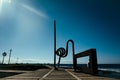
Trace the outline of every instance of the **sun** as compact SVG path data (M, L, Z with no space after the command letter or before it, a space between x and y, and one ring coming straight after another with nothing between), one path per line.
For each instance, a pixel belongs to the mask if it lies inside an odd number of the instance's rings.
M0 0L0 7L3 3L3 0Z
M11 0L0 0L0 13L1 13L4 6L4 5L8 5L8 3L11 4Z
M0 0L0 6L4 4L2 3L11 3L11 0Z
M0 0L0 4L1 4L3 0Z

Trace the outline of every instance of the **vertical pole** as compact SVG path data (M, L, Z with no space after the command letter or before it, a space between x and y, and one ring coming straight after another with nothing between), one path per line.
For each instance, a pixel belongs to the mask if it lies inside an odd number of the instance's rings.
M8 59L8 64L10 64L11 55L12 49L10 49L9 60Z
M4 60L5 56L3 56L2 64L4 64Z
M18 61L19 58L16 59L16 63L17 65Z
M54 67L56 70L56 21L54 19Z
M4 59L7 54L8 53L4 52L2 53L3 57L2 64L4 64Z
M92 54L90 56L91 63L89 64L91 64L92 74L97 74L98 72L97 57L96 52L97 54L96 49L92 49L91 52Z
M77 57L75 56L73 56L74 61L73 59L74 63L73 64L74 71L78 70L77 69Z

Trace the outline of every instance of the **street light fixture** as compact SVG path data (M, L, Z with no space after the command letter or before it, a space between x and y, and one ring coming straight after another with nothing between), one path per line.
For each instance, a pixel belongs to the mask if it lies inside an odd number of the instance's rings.
M12 49L10 49L9 60L8 59L8 64L10 64L11 55Z
M7 53L5 52L2 53L3 57L2 64L4 63L4 59L6 55L7 57Z

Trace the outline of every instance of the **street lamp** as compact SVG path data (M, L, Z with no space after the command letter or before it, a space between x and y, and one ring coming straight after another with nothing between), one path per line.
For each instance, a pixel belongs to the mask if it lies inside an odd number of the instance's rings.
M3 57L2 64L4 63L4 59L6 55L7 57L7 53L5 52L2 53Z
M8 59L8 64L10 64L11 55L12 49L10 49L9 60Z

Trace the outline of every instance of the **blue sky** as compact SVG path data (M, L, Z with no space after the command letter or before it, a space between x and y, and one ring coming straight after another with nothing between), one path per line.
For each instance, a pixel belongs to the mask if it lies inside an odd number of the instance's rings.
M53 39L53 24L54 18L57 22L57 48L62 47L66 47L66 43L68 39L73 39L75 43L75 53L81 52L91 48L96 48L97 50L98 63L120 63L119 59L120 57L120 4L119 6L120 1L118 0L0 0L0 53L2 54L5 50L9 55L9 51L11 48L13 49L12 54L11 62L15 63L17 61L17 57L19 63L53 63L53 56L54 50ZM62 63L71 63L72 61L72 54L69 50L69 54L66 58L62 59ZM79 63L86 63L88 62L88 58L77 59ZM8 59L8 54L5 59L6 63ZM1 54L0 57L0 61L2 60L2 56Z

